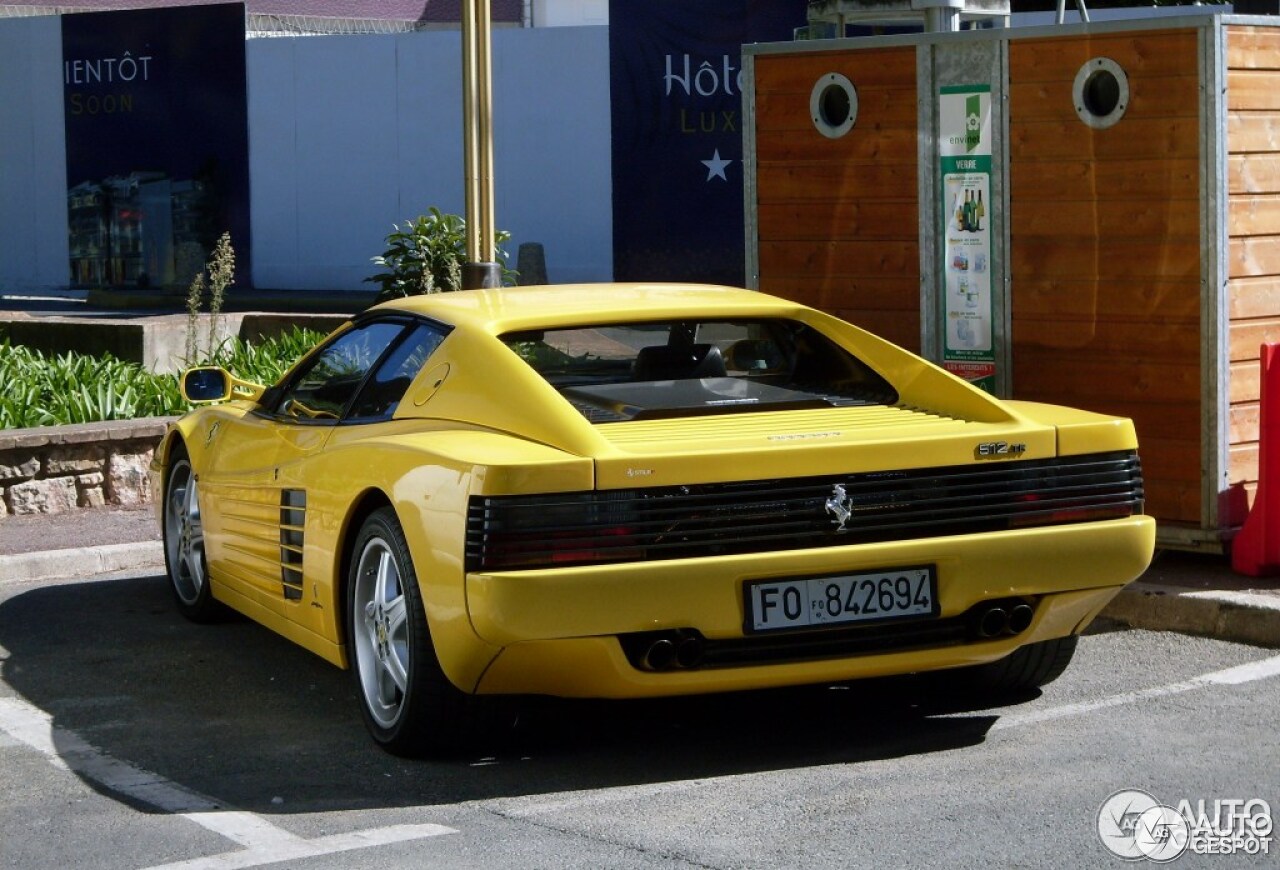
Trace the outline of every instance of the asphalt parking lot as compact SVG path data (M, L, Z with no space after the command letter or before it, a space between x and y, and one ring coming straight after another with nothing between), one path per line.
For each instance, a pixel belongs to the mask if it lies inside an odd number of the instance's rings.
M1103 848L1096 829L1099 806L1115 790L1140 787L1167 801L1259 798L1280 807L1280 759L1273 724L1280 715L1280 658L1274 650L1182 635L1104 627L1084 638L1074 667L1041 694L1001 708L944 700L920 681L904 680L731 696L634 703L561 702L526 698L503 708L475 754L429 762L393 759L374 748L363 731L347 675L245 619L194 627L175 614L161 576L131 573L0 588L0 865L8 868L287 867L845 867L950 866L1125 866ZM1203 866L1268 866L1272 857L1186 855L1179 863Z

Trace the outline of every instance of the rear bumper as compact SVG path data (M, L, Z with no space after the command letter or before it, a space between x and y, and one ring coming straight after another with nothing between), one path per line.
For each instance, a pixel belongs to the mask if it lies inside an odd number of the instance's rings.
M524 642L505 648L486 672L475 690L480 694L525 693L587 698L639 698L761 689L902 674L979 664L1003 658L1023 644L1065 636L1083 629L1122 587L1114 587L1044 597L1031 627L1019 636L959 645L827 659L734 667L648 672L632 667L616 637L598 637Z
M467 575L467 606L475 632L486 642L504 648L474 688L481 693L539 693L583 697L639 697L761 688L955 667L996 660L1024 644L1080 632L1119 590L1146 570L1154 548L1155 522L1147 516L1098 523L826 549L538 571ZM694 629L710 642L744 638L744 583L750 580L865 571L924 564L937 566L939 619L956 618L983 601L1025 597L1037 603L1032 625L1015 636L888 651L654 673L635 668L624 653L618 635L683 628Z

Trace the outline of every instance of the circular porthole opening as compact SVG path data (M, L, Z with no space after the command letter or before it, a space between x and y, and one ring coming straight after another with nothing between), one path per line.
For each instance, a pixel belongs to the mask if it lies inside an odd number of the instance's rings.
M838 73L828 73L820 78L815 84L811 92L810 111L813 122L818 131L829 138L838 138L849 132L855 124L858 108L856 89L848 78Z
M1127 75L1117 63L1108 58L1094 58L1081 67L1076 76L1073 88L1073 98L1077 116L1087 125L1096 129L1104 129L1113 125L1121 119L1127 109L1130 96Z

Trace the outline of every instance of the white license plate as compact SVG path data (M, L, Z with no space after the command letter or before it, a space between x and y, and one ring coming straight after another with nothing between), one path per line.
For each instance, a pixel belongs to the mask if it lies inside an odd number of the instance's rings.
M910 617L930 617L938 614L935 573L932 565L854 574L751 582L746 585L746 630L753 632L820 627Z

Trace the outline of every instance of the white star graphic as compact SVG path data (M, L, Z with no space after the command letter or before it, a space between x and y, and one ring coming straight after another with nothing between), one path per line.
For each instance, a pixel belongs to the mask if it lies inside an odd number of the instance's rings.
M734 161L722 159L719 154L718 149L715 149L712 159L699 161L708 168L708 174L706 180L709 181L716 177L727 181L727 177L725 171L726 167Z

